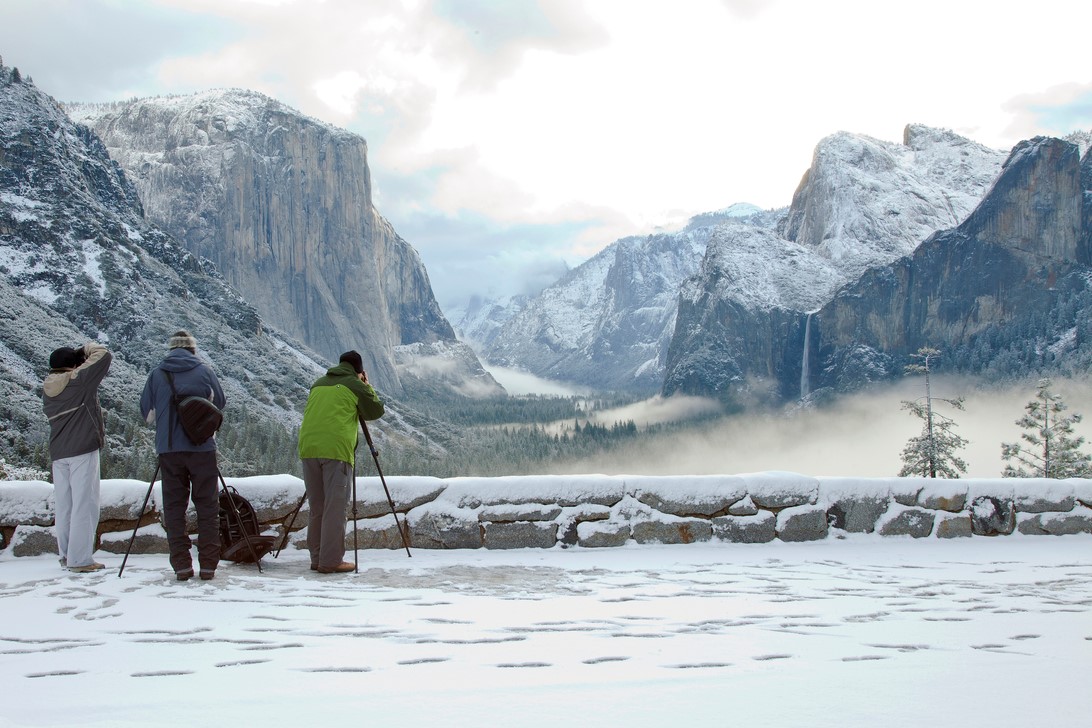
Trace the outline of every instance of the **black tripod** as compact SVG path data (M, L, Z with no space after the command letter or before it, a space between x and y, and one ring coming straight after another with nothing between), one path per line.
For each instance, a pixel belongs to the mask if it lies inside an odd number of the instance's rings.
M137 518L137 524L129 541L118 575L121 577L140 525L140 521L146 508L157 476L160 470L160 466L157 457L157 464ZM231 508L234 512L237 523L242 523L241 515L235 502L228 491L228 487L217 465L217 474L223 489L222 493L226 495ZM260 573L263 571L256 551L245 529L240 528L246 544Z
M366 441L376 466L395 523L408 557L412 557L409 547L408 524L404 526L399 522L394 503L384 477L378 458L378 452L374 446L366 421L360 417L359 421L364 433ZM296 517L307 497L306 492L291 514L281 542L273 557L276 558L287 543ZM355 457L352 487L352 493L354 529L354 566L358 566L357 558L357 530L355 524L357 514L356 481Z

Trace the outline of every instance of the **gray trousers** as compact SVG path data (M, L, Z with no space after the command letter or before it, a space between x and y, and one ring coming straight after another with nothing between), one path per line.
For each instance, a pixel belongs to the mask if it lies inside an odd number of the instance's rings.
M56 460L52 464L55 507L55 532L60 557L65 559L68 567L91 565L100 513L100 450L95 450L85 454Z
M303 475L309 507L309 516L307 541L312 565L324 568L336 567L343 562L345 554L345 533L346 511L349 499L353 469L351 464L337 460L322 458L303 458L302 463Z

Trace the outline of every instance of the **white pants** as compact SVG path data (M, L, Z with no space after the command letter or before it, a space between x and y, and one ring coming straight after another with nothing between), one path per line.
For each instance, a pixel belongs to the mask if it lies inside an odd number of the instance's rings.
M100 456L99 449L85 454L57 460L52 463L55 505L55 529L59 554L70 568L91 564L100 512Z

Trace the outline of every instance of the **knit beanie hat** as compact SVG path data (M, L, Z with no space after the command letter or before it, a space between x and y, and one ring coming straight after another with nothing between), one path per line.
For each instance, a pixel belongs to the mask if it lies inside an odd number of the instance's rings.
M353 366L354 370L358 375L364 372L361 355L354 350L342 353L338 361L349 363Z
M192 350L196 350L197 346L195 338L187 331L183 330L179 330L172 335L168 342L168 349L173 350L179 348L183 348Z
M74 368L80 365L85 359L82 350L75 349L70 347L62 347L53 351L49 358L49 367L53 370L57 370Z

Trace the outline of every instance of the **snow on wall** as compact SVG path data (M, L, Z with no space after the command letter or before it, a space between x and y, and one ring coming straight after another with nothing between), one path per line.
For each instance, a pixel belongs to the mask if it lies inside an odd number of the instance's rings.
M509 548L625 545L630 542L651 543L809 541L865 532L885 536L954 538L975 536L1092 534L1092 479L965 479L814 477L792 472L771 472L697 476L557 475L440 478L404 476L358 478L356 503L348 507L347 543L352 544L354 522L360 548L403 548L401 527L413 548ZM143 509L141 550L161 547L162 528L153 524L162 511L159 486L133 480L103 480L101 489L100 548L119 553L127 544L125 532L134 530ZM0 531L3 553L16 556L44 552L43 539L53 523L53 488L44 481L0 481ZM302 480L288 474L225 479L252 503L267 534L291 530L290 544L304 547L307 507Z

